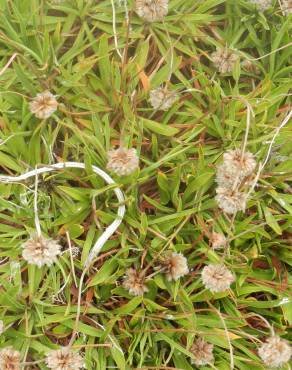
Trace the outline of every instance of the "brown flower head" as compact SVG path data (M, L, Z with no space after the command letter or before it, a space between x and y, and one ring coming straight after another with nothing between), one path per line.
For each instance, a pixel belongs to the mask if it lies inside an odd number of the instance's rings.
M135 9L136 9L136 13L142 18L148 22L162 21L161 20L167 15L168 11L168 0L136 0Z
M23 249L22 254L23 258L30 264L37 265L39 268L45 265L50 266L56 261L57 257L61 252L61 247L56 240L49 239L45 239L42 235L41 237L35 237L28 240L22 245Z
M214 361L213 350L213 346L214 345L207 342L202 338L198 338L195 342L190 349L190 352L194 355L195 359L190 360L197 366L207 365L213 362Z
M20 370L20 352L19 352L15 350L11 347L7 347L0 350L0 370Z
M211 235L210 239L211 245L213 249L218 249L226 246L227 241L225 236L221 233L213 232Z
M250 60L247 59L241 62L241 66L243 69L244 70L250 73L259 74L260 74L260 70L258 66Z
M138 271L133 268L130 268L126 270L126 275L124 279L123 286L128 290L130 294L137 296L140 296L149 290L145 284L144 285L145 277L143 273Z
M110 150L108 153L108 158L107 169L115 173L120 176L126 176L130 174L136 170L139 166L139 159L137 155L136 149L129 149L121 148L121 147L115 150Z
M45 91L45 92L37 94L37 95L29 104L30 109L31 113L35 114L36 117L42 119L46 119L49 117L56 111L58 104L55 98L55 96L48 91Z
M282 10L284 15L289 16L291 13L292 15L292 0L282 0Z
M76 352L74 352L67 347L64 347L57 350L53 350L49 352L46 358L46 363L48 367L48 368L56 370L78 370L85 367L84 361L82 357Z
M230 73L233 71L235 64L238 59L238 55L236 54L232 51L225 48L218 48L216 51L211 54L211 58L213 63L216 67L220 73Z
M187 263L187 259L180 253L172 253L167 255L163 262L163 264L166 268L165 273L166 273L166 277L168 281L175 280L175 281L179 279L181 277L189 273L189 271Z
M285 364L288 363L292 355L292 349L286 341L275 335L269 338L268 338L266 342L262 344L258 351L259 355L266 366L273 368L281 367Z
M204 267L202 271L202 280L205 287L206 288L215 293L220 292L226 291L235 280L235 278L231 271L227 269L227 267L223 265L217 264L211 264L209 265Z
M150 91L150 102L153 108L159 110L163 110L165 111L169 109L175 102L178 98L177 94L171 91L170 91L165 87L159 87Z

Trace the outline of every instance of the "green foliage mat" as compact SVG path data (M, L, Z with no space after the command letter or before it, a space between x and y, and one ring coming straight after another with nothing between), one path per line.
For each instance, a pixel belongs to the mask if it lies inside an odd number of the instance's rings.
M39 177L38 194L39 217L44 234L58 240L65 251L54 265L40 268L28 264L22 257L21 244L34 233L34 179L21 184L0 184L1 221L0 226L0 318L4 321L5 331L0 337L0 348L12 346L21 352L21 358L27 362L43 360L47 352L69 343L77 309L77 287L83 263L102 230L114 219L118 205L110 187L92 173L91 164L106 169L107 152L122 141L125 146L137 148L141 168L128 177L113 177L125 194L127 210L122 226L107 243L86 277L82 302L79 334L73 346L84 355L87 369L193 369L191 347L196 338L201 337L214 345L214 369L229 370L232 358L236 370L266 369L258 355L257 348L270 333L263 316L279 336L289 340L288 329L292 322L291 286L292 196L292 127L290 122L277 135L270 157L248 202L246 212L238 212L234 219L224 214L215 201L215 172L225 150L241 147L246 130L246 100L253 109L247 147L259 163L265 159L269 144L277 128L291 109L291 39L292 17L283 15L277 1L264 13L245 0L170 0L168 14L162 22L146 23L134 12L134 4L128 1L128 23L124 1L94 0L47 1L43 0L0 0L0 146L1 174L16 175L38 166L63 161L86 162L87 171L68 170ZM237 276L229 291L214 294L204 288L201 279L201 270L206 264L223 262ZM168 282L163 274L155 270L160 255L169 250L184 253L191 273L174 282ZM59 104L58 110L47 120L37 119L29 110L29 101L45 89L55 94ZM147 275L154 274L147 282L148 292L135 298L122 285L124 273L130 267L147 270ZM179 100L166 111L153 110L149 102L149 91L167 83L170 90L177 92ZM210 55L219 47L229 47L240 57L231 73L219 74ZM213 229L229 238L227 250L212 250L208 236ZM247 72L240 63L247 58L262 58L253 62L257 68ZM65 232L80 252L71 261ZM29 369L47 369L44 361L25 367ZM114 28L112 3L115 9Z

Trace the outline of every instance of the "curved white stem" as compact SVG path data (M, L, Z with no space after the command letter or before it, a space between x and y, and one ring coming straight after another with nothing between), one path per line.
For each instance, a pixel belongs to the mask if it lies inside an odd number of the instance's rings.
M117 229L121 223L125 213L124 196L122 192L119 188L114 188L113 190L120 204L118 208L117 217L106 229L101 236L100 236L91 250L86 260L84 266L86 270L90 265L93 260L98 254L107 240L111 237ZM62 163L57 163L52 165L46 166L30 171L18 176L10 176L0 175L0 182L10 183L23 181L31 177L36 176L40 174L48 172L52 172L59 169L72 168L77 168L84 169L86 168L84 163L72 162L64 162ZM105 172L98 167L93 165L92 168L93 172L103 178L107 184L115 184L114 180Z
M35 181L34 198L34 214L36 231L37 237L40 238L41 236L41 228L38 213L38 176L36 172L35 177Z

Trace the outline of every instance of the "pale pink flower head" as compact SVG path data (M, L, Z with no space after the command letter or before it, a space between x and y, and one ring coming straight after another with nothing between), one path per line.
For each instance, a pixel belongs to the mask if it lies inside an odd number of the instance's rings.
M222 233L212 232L210 239L210 242L213 249L217 249L225 247L227 242L226 238Z
M249 0L250 2L251 3L255 5L260 11L264 11L268 9L272 6L272 0Z
M237 149L232 150L228 150L228 151L224 153L223 158L225 167L231 172L238 175L239 176L245 177L251 175L254 171L256 167L257 164L253 154L250 152L246 152L242 154L241 150L237 148Z
M48 368L56 370L78 370L86 367L83 358L77 352L73 352L70 348L66 347L64 347L57 350L53 350L48 353L46 359L46 364Z
M233 51L226 48L218 48L216 51L211 54L211 58L213 63L220 73L231 73L233 70L238 59L238 55L233 52Z
M22 254L23 258L30 264L38 266L39 268L45 265L50 266L57 260L57 256L61 253L61 247L56 240L50 239L46 239L42 236L38 237L36 236L26 241L22 246L23 249Z
M21 369L20 364L20 352L15 350L11 347L5 347L7 348L2 348L0 351L0 369L3 370L19 370Z
M205 287L214 293L223 292L230 288L230 286L235 280L235 278L231 271L225 266L221 264L211 264L204 267L201 274L203 283Z
M245 210L246 202L246 194L237 190L232 190L231 188L219 187L215 190L217 194L215 198L218 204L218 205L225 213L230 214L235 214L239 211L243 211Z
M4 323L1 319L0 321L0 335L4 332L5 328Z
M128 290L130 294L137 296L141 296L146 292L149 290L145 284L145 277L143 273L144 272L140 272L133 268L130 268L126 270L126 275L124 279L123 284L124 288Z
M161 110L165 111L169 109L175 103L178 98L177 94L169 90L165 87L162 87L162 86L157 88L150 91L150 102L153 108L157 110Z
M265 365L271 368L276 368L281 367L287 363L288 363L292 355L292 350L290 345L286 341L282 339L278 336L274 335L266 340L266 342L262 344L258 351L258 353Z
M58 106L58 103L54 95L48 91L45 91L45 92L37 94L37 95L29 104L30 109L31 113L35 114L36 117L40 119L46 119L50 117L56 110Z
M289 16L291 13L292 15L292 0L282 0L282 10L284 15Z
M219 187L229 188L233 188L233 186L236 181L240 182L242 180L242 176L237 172L233 171L233 168L230 168L230 166L228 166L223 162L222 164L217 167L216 174L216 181Z
M143 19L148 22L149 22L161 21L167 15L168 11L168 0L136 0L135 3L135 9L137 14Z
M139 168L139 158L137 154L136 149L132 148L133 149L126 149L121 147L115 150L111 150L107 153L108 157L107 169L113 172L119 176L126 176L130 174Z
M213 346L214 345L207 342L202 338L198 338L194 343L190 349L190 352L194 355L195 359L192 359L191 362L198 366L208 365L214 361L213 350Z
M189 273L189 271L187 263L187 259L180 253L174 253L174 252L167 255L164 260L163 263L166 269L165 268L166 277L168 281L175 280L175 281Z

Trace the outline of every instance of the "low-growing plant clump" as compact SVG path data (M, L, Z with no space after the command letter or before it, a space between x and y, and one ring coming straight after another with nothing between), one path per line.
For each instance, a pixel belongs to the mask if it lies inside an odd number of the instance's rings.
M71 370L138 369L203 369L233 370L290 369L292 352L290 344L292 317L291 287L292 195L292 106L291 102L292 72L292 3L288 0L17 0L0 0L0 207L0 370L39 369Z

